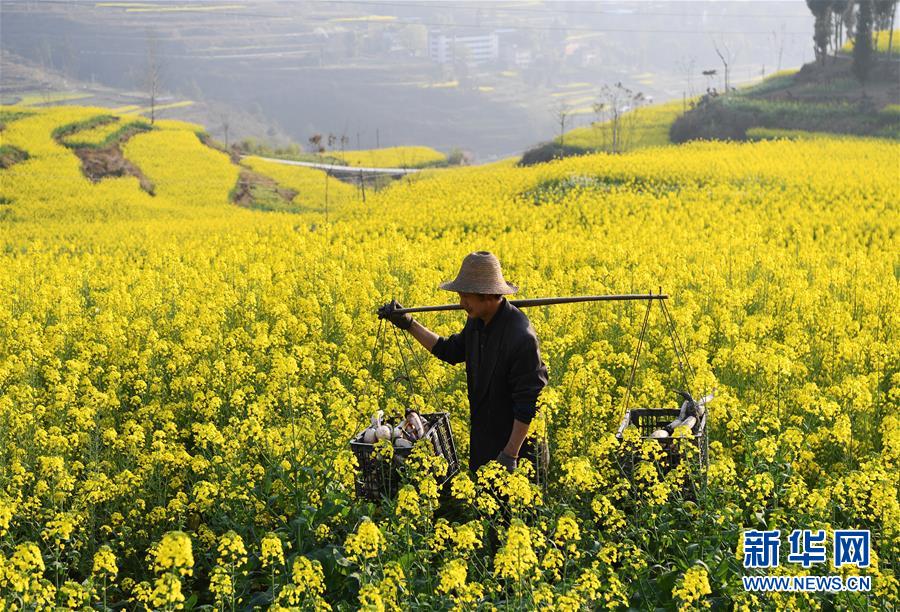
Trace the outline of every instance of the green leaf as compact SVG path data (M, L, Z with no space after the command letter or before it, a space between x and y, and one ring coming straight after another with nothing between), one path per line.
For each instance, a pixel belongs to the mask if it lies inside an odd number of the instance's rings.
M184 610L192 610L196 604L198 600L198 595L195 593L188 598L186 600L184 604Z
M333 555L338 566L344 567L349 567L353 565L353 562L346 557L336 548Z

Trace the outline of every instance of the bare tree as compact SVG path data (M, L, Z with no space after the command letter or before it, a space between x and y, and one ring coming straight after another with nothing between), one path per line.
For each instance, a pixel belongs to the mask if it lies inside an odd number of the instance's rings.
M148 32L147 40L148 42L146 64L144 74L144 89L148 97L150 112L150 122L152 125L155 121L155 114L157 102L161 92L162 82L162 65L159 50L159 42L155 32Z
M729 79L730 75L730 68L733 64L736 56L727 45L724 39L718 43L713 38L713 43L716 54L719 56L724 68L724 90L726 94L729 91L730 85Z
M52 86L51 84L50 73L55 70L53 55L53 49L48 39L44 35L38 48L38 54L41 71L40 80L41 78L41 96L45 104L51 102L51 92Z
M890 15L889 36L887 52L889 58L892 57L893 42L893 38L895 27L896 3Z
M605 102L597 102L592 105L593 112L596 116L596 120L590 124L595 135L598 150L605 151L609 149L608 145L610 129L607 123L607 108Z
M874 16L875 30L882 31L888 30L888 58L892 50L894 22L897 4L897 0L875 0L874 5Z
M609 132L610 153L620 153L627 149L631 142L636 122L636 111L646 100L643 93L634 91L624 86L621 82L617 82L614 86L604 85L601 91L601 101L593 105L594 112L603 119L609 119L600 123L601 130L605 129ZM604 134L604 149L606 139Z
M55 69L53 55L53 48L48 38L44 35L41 39L38 49L38 56L40 67L43 72L49 72Z
M317 153L323 153L325 150L324 146L321 145L322 139L322 134L317 133L307 139L312 147L312 152Z
M780 71L781 69L784 51L786 33L784 24L782 24L779 30L773 30L771 35L772 45L776 55L776 72Z
M717 74L717 70L713 69L710 69L702 71L702 75L706 78L706 90L707 94L711 93L711 88L713 77Z
M565 126L571 113L571 109L567 103L560 101L553 106L552 111L554 117L559 127L559 139L560 147L564 147Z
M62 69L64 77L68 79L78 80L78 53L70 35L67 34L63 39L62 44Z
M896 1L890 14L889 37L887 53L889 58L892 57L893 41L893 36L895 28L895 19L897 10L896 7Z
M857 14L856 10L858 2L857 1L847 2L847 7L845 11L842 15L842 31L845 39L852 44L855 44L855 33Z
M226 150L229 146L229 138L230 120L230 115L226 112L221 114L221 127L224 134L224 139Z
M848 0L831 0L831 14L832 24L833 54L835 58L842 48L843 43L845 16L849 8L852 12L852 3Z
M695 94L693 81L696 65L696 58L693 56L683 56L677 63L678 69L686 79L686 88L683 92L683 98L684 110L686 113L686 98L689 97L693 98Z

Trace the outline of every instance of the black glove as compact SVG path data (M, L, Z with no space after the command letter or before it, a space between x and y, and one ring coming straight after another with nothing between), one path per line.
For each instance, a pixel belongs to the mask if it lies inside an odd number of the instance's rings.
M501 451L496 459L503 466L511 473L516 469L517 465L517 458L513 456L509 455L503 451Z
M396 314L393 311L404 308L395 300L390 301L379 308L377 312L380 319L386 319L401 330L407 330L411 327L413 320L412 315L408 313Z

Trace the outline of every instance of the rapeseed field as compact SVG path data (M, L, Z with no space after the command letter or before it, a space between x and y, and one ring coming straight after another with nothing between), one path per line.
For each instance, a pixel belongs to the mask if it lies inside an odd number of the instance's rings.
M268 212L239 208L228 199L241 170L223 153L202 144L191 124L162 121L126 141L122 152L155 185L153 196L132 176L85 179L77 156L52 136L55 129L109 110L60 106L30 111L6 123L0 139L29 154L0 175L0 609L244 609L389 610L412 609L892 609L900 605L897 566L900 549L900 144L878 139L828 138L652 147L620 155L595 154L521 169L507 164L437 171L415 181L400 181L364 201L343 190L329 211ZM659 308L651 309L630 406L678 407L673 388L709 393L709 470L659 470L660 445L629 430L621 441L615 437L645 314L643 303L589 303L528 309L550 377L532 432L548 438L552 454L548 482L535 485L528 462L511 475L495 464L452 478L443 497L439 484L447 464L416 444L397 497L373 504L355 496L356 460L347 443L379 408L394 415L409 407L449 413L459 454L467 455L468 412L464 369L439 362L389 329L383 345L376 344L376 307L394 297L406 306L455 302L436 285L454 277L465 253L492 250L521 296L664 292L692 373L685 382ZM745 592L741 536L745 529L813 530L869 529L872 542L869 568L781 564L771 575L865 574L873 580L871 592ZM444 336L463 328L461 313L422 313L417 318ZM623 450L644 458L630 479L618 467Z

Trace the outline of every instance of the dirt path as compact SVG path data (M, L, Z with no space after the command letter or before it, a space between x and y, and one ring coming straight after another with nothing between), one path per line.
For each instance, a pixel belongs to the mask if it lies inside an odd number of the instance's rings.
M282 187L273 179L248 169L242 169L231 200L237 205L248 208L269 208L261 199L276 199L276 205L287 208L293 206L293 200L299 193L295 190Z
M102 146L81 146L68 144L64 141L78 131L63 131L57 138L57 142L71 149L82 162L82 171L85 177L96 183L107 177L135 176L139 181L140 187L150 195L155 195L155 189L153 183L142 172L138 167L124 157L121 147L126 141L136 134L146 131L147 127L136 126L129 126L118 134L114 141Z

